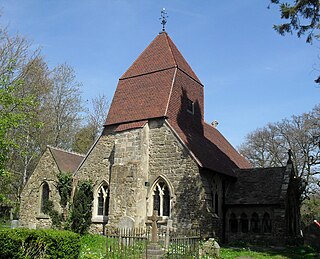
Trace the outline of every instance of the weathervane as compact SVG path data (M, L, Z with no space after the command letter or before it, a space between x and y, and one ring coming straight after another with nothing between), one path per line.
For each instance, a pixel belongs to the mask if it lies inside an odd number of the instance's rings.
M167 22L167 18L168 18L167 14L165 10L165 8L163 8L161 12L161 17L159 18L161 21L162 27L162 31L165 32L165 26Z

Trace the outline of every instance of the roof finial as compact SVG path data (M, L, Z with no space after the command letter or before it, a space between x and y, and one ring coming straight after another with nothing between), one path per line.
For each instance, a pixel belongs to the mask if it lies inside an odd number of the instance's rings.
M162 32L165 32L165 26L167 22L167 18L168 18L167 14L165 10L165 8L163 8L161 12L161 17L159 19L161 20L162 28Z

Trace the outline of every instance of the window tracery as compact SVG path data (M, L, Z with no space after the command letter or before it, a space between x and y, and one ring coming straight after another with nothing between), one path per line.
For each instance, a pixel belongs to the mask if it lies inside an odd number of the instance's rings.
M158 211L158 215L161 216L165 216L169 217L170 215L170 191L168 185L162 180L161 180L155 184L153 191L153 209Z

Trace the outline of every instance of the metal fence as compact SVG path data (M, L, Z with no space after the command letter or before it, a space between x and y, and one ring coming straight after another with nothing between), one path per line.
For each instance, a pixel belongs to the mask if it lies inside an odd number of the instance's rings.
M146 256L147 243L148 239L148 234L146 230L141 228L134 228L132 229L107 229L106 232L107 239L106 244L106 258L110 259L119 258L124 259L128 258L132 259L141 258L145 258Z
M133 228L131 229L106 229L107 242L106 243L106 258L111 259L117 258L122 259L131 258L133 259L148 258L148 244L150 244L151 236L151 228ZM169 230L165 228L160 228L158 231L158 243L164 251L164 258L199 258L200 231L194 230Z

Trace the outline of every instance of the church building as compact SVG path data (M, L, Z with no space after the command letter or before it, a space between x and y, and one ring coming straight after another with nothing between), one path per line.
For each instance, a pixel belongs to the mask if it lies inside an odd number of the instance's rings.
M73 174L75 181L91 180L94 185L94 195L91 231L101 233L104 226L123 227L144 227L155 209L162 218L158 225L166 225L168 219L172 220L175 228L200 228L202 235L206 237L216 236L223 242L244 241L257 241L273 243L283 243L299 236L300 226L300 180L297 176L290 158L286 167L268 168L253 168L220 133L215 126L204 121L204 86L166 32L161 32L140 55L120 78L102 133L85 156L64 151L51 147L47 149L25 187L21 196L20 225L35 228L50 227L50 218L42 213L41 206L43 199L52 199L59 208L59 195L55 187L56 175L59 171L67 171Z

